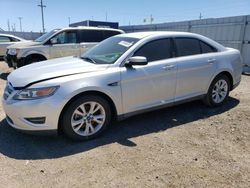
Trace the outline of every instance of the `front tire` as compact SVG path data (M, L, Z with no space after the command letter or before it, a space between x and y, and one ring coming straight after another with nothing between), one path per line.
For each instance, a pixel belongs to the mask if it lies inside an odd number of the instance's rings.
M101 135L110 123L111 121L111 115L112 117L110 106L106 100L101 97L97 96L90 95L88 96L83 96L70 103L66 110L64 111L61 123L62 129L65 135L74 140L87 140L95 138Z
M229 94L230 88L230 83L229 79L226 75L222 74L220 75L218 75L213 81L210 86L207 94L204 100L205 104L211 107L214 107L222 105L227 99Z

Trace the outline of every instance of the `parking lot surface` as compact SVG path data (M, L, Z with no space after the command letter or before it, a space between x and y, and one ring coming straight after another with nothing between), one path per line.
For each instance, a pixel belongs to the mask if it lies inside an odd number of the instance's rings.
M73 142L61 136L55 137L32 136L20 133L7 125L4 112L0 104L0 181L2 187L140 187L250 187L250 76L243 76L241 85L231 93L228 102L220 108L208 108L198 101L185 104L136 116L112 125L102 137L88 142ZM2 95L8 74L11 70L0 60L0 95Z

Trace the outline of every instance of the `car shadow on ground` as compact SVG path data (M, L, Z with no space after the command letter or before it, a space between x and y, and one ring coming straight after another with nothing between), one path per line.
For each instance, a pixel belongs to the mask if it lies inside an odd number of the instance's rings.
M0 79L5 80L7 80L7 78L10 73L0 73Z
M96 139L85 142L74 142L62 136L46 137L42 136L26 135L15 130L8 125L5 119L0 122L0 153L8 157L16 159L30 160L47 159L58 158L84 152L107 144L116 143L130 147L136 147L136 144L128 139L140 136L163 131L178 126L185 126L184 124L206 118L223 113L235 107L239 104L239 100L229 97L228 101L223 106L215 108L209 108L202 104L202 102L198 101L188 103L177 106L155 111L132 117L124 121L115 123L106 131L104 135Z

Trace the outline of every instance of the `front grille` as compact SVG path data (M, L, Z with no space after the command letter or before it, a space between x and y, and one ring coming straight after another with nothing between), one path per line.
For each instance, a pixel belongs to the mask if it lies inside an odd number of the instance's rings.
M14 89L9 81L8 83L7 81L7 84L4 91L4 95L3 96L4 100L8 100L7 99L11 94L14 90Z

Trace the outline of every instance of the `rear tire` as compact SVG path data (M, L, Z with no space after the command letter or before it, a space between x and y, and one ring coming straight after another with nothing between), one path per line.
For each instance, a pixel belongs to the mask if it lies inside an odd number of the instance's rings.
M205 97L204 99L204 103L209 106L212 107L214 107L222 105L227 99L229 94L230 88L230 82L229 78L225 75L224 74L220 74L213 80L209 88L208 92Z
M64 112L61 121L62 130L65 135L71 139L80 141L85 140L89 140L97 137L101 135L108 126L110 124L112 115L109 103L103 98L96 95L89 95L87 96L83 96L77 99L68 105L66 110Z

